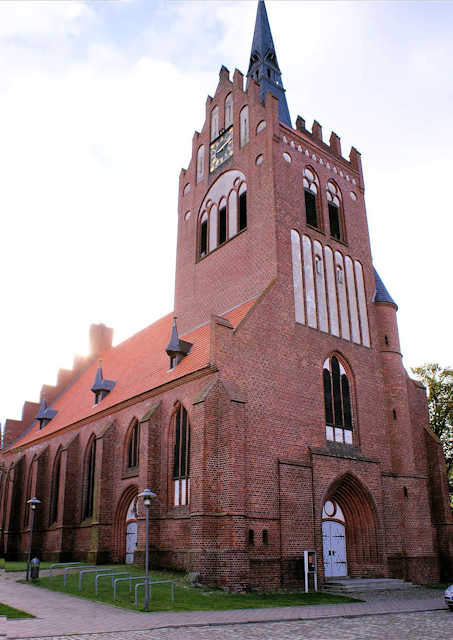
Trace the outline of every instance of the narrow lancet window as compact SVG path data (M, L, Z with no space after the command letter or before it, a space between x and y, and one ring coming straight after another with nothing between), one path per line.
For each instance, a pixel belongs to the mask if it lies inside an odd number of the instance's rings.
M177 409L175 416L175 439L174 444L173 467L174 501L174 506L183 506L188 504L190 500L190 426L186 409L181 406Z
M247 189L244 183L239 190L239 232L247 227Z
M219 136L219 109L217 105L212 111L211 116L211 141L215 139Z
M329 221L330 234L332 238L339 240L343 240L345 239L344 235L342 217L342 200L340 191L336 184L331 181L327 182L327 188L326 195L328 203Z
M311 168L304 168L303 181L306 216L306 220L307 224L318 229L319 225L318 207L319 181L317 176Z
M202 179L203 181L204 175L204 146L202 146L198 149L197 158L197 183L201 182Z
M240 113L240 146L242 147L249 142L249 121L248 106L244 106Z
M233 123L233 98L231 93L226 97L225 102L225 129L229 128Z
M84 518L92 517L94 512L94 491L95 477L96 455L96 440L94 437L90 443L86 460L85 479L85 489L84 512L83 511Z
M138 467L139 461L139 424L137 420L135 420L130 430L129 435L127 453L127 465L128 469L133 469Z

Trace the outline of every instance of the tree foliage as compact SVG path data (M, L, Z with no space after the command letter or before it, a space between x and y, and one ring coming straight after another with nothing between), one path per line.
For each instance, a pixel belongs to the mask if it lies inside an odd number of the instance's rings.
M413 368L412 371L418 379L427 388L427 395L430 425L431 428L441 441L447 465L447 470L450 494L453 495L453 369L441 367L438 363L430 363L417 367Z

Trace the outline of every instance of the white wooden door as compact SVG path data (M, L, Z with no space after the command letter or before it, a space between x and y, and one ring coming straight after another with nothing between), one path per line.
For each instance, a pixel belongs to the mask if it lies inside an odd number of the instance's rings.
M137 545L137 522L132 521L127 524L126 533L126 555L125 560L126 564L132 564L134 560L134 553L136 549Z
M343 524L332 521L325 521L322 523L323 545L323 549L324 569L326 577L347 577L346 541L345 536L345 528Z

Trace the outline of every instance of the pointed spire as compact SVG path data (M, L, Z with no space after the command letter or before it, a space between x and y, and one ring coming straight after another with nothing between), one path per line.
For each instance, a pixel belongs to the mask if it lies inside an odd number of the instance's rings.
M274 44L271 32L264 0L259 0L249 66L247 77L247 89L251 78L254 78L260 86L260 97L263 104L267 93L270 92L278 98L279 102L279 117L281 122L287 126L292 127L291 120L285 94L285 90L282 83L281 72L278 63Z
M173 368L181 361L184 356L188 354L193 344L179 339L177 325L177 318L175 315L173 318L171 334L170 340L165 350L170 359L170 367Z

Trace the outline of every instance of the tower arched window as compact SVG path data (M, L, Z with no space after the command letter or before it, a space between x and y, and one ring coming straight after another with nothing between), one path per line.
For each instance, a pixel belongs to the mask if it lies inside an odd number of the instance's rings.
M247 229L247 185L244 174L236 170L231 170L221 175L208 191L202 203L198 220L197 235L197 259L201 259L236 236L241 231Z
M211 141L215 139L219 136L219 109L217 105L212 111L211 114Z
M139 423L136 418L129 429L127 443L127 469L133 469L139 466Z
M61 449L58 449L55 457L52 476L51 495L50 511L49 524L51 525L57 521L58 517L58 508L60 489L61 458Z
M306 216L306 220L307 224L313 227L320 228L320 219L319 210L320 206L319 191L319 180L315 172L309 167L305 167L303 174L303 181Z
M201 182L202 179L203 181L204 175L204 153L205 149L203 144L198 150L197 155L197 183Z
M245 183L242 183L239 189L239 232L247 227L247 187Z
M240 113L240 146L242 147L249 142L249 113L248 106L244 106Z
M231 93L226 97L225 102L225 130L233 124L233 97Z
M330 180L327 185L326 195L328 203L330 237L340 240L345 240L344 224L343 219L343 212L341 192L337 185Z
M173 462L173 502L174 506L180 506L187 505L190 500L190 426L186 409L181 404L177 410L174 417L174 439Z
M326 434L326 440L352 445L353 443L353 428L351 398L350 383L345 368L335 355L325 360L323 367L323 376Z
M89 443L87 450L85 468L85 483L84 481L85 491L83 509L83 517L86 518L92 517L94 512L94 492L95 478L96 456L96 440L94 436Z
M208 214L205 210L202 215L200 219L199 242L199 254L200 258L204 257L208 252Z

